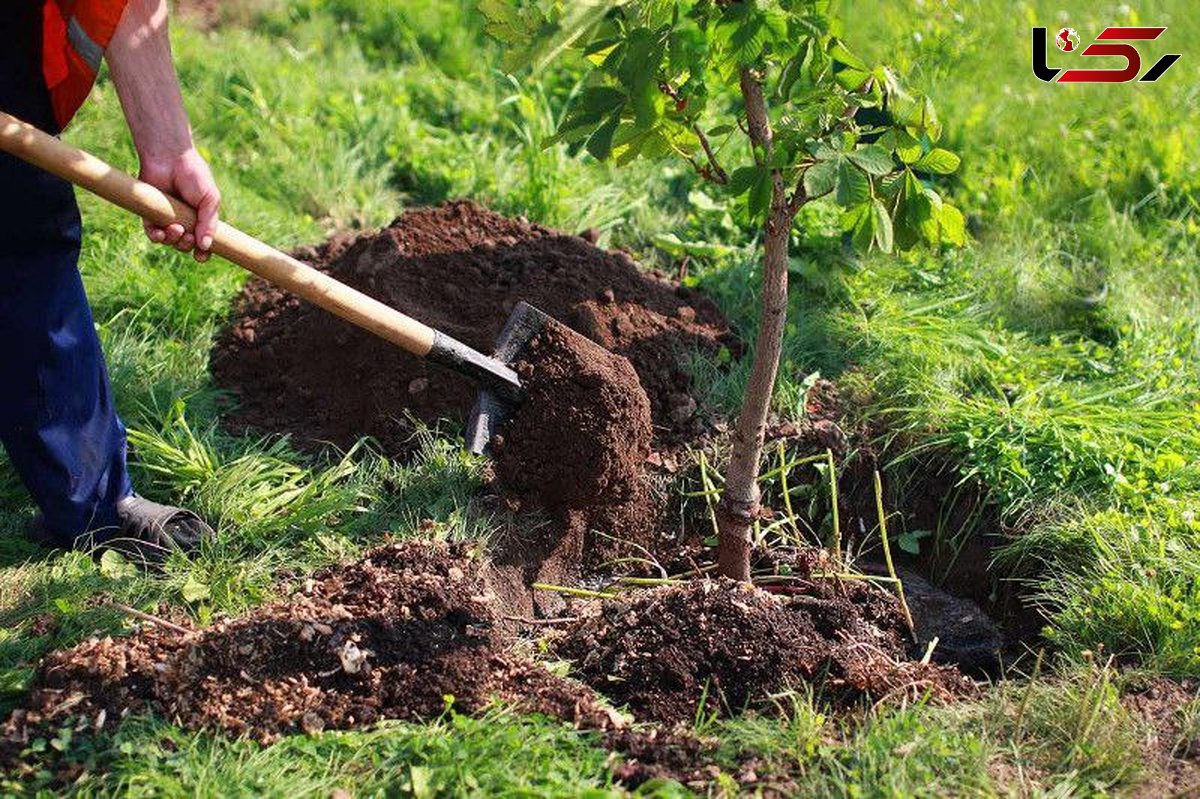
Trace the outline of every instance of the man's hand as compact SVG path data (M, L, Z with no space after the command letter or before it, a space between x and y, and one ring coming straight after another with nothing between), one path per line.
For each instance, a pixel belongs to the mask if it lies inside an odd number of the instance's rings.
M207 261L216 227L220 195L207 164L196 150L173 63L167 29L168 13L166 0L129 0L106 54L111 76L131 131L141 164L140 179L174 196L196 209L198 220L191 232L178 223L162 228L146 223L146 232L151 240L194 254L197 261Z
M163 228L144 222L145 230L151 241L174 247L182 252L193 252L196 261L202 263L209 260L213 237L216 231L221 196L207 163L193 147L177 156L164 158L143 156L139 179L181 200L197 211L197 222L193 231L188 231L179 223Z

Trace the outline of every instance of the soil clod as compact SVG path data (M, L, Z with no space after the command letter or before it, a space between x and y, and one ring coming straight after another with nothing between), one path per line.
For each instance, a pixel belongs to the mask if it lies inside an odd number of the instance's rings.
M654 527L654 513L643 468L651 446L650 404L628 359L612 354L553 320L534 340L518 369L527 397L494 443L497 474L508 488L556 517L545 534L558 538L545 547L553 554L579 566L595 567L635 546L648 546Z
M334 238L320 247L303 249L296 255L346 283L487 353L518 300L526 301L632 363L649 397L657 448L682 444L707 430L701 414L681 415L671 398L690 391L687 359L696 351L711 355L723 347L737 348L727 324L713 303L662 277L642 271L623 253L600 250L585 238L558 232L518 219L509 219L467 201L408 211L382 231ZM464 378L424 362L261 280L253 280L243 289L231 327L222 335L212 355L212 373L239 401L227 418L233 425L293 434L298 442L331 442L346 449L362 436L372 436L390 455L404 452L412 435L404 417L409 413L429 423L438 419L465 420L478 389Z
M780 596L731 580L697 580L682 585L643 591L626 598L605 601L593 617L583 619L560 644L559 653L576 662L584 681L619 704L627 704L637 718L684 723L695 718L702 703L705 711L729 714L769 702L772 694L814 683L825 699L841 706L868 699L929 696L941 700L972 693L973 685L954 669L908 661L905 651L906 628L896 602L879 590L859 582L813 581L802 594Z

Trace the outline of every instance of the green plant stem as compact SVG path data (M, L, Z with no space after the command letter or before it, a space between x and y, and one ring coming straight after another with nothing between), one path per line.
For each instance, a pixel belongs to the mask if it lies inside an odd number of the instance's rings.
M533 583L531 587L536 590L542 590L570 596L574 596L586 598L591 598L608 599L615 598L617 594L606 592L541 583Z
M836 466L831 448L826 448L826 455L829 474L832 515L832 551L836 563L842 564L842 545L840 523L839 498Z
M915 625L909 608L906 599L903 585L896 573L891 553L886 524L886 516L883 503L881 479L878 470L874 470L874 485L876 504L886 566L890 577L895 582L897 593L905 619L915 642L916 640Z
M796 516L792 505L787 478L788 468L784 443L781 438L777 443L777 455L779 464L780 482L785 510L787 515L787 520L793 530L798 545L801 545L802 535L796 521Z
M1038 650L1034 666L1020 704L1015 722L1013 740L1019 741L1022 733L1023 723L1031 700L1033 688L1040 674L1045 654L1045 647Z

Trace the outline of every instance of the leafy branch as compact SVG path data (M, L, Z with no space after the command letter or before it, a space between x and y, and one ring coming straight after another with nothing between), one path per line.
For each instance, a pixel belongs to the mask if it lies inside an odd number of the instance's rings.
M760 509L756 478L786 320L789 235L801 208L812 202L832 203L840 209L844 241L857 252L906 250L919 244L962 246L966 240L962 214L938 193L934 180L958 170L959 157L937 145L942 130L930 98L906 91L889 68L869 65L845 46L823 0L480 0L490 33L510 47L508 67L539 69L555 58L573 58L585 68L587 84L548 143L563 142L620 165L639 160L681 156L706 180L721 187L732 202L744 203L749 218L762 229L762 290L759 331L745 397L734 428L729 470L719 512L721 572L738 579L748 579L749 530ZM744 147L734 148L741 163L730 169L720 161L709 137L728 134L727 143L740 132Z

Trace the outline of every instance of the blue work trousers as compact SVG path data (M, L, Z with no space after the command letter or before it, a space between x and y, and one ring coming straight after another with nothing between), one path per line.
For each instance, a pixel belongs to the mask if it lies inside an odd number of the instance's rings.
M99 541L117 525L116 504L133 492L126 465L126 433L114 409L106 366L78 267L82 225L71 185L0 151L0 443L46 519L46 531L58 544L69 546L76 537L91 532ZM40 3L6 2L0 10L0 108L52 133L57 132L39 64L40 16Z

